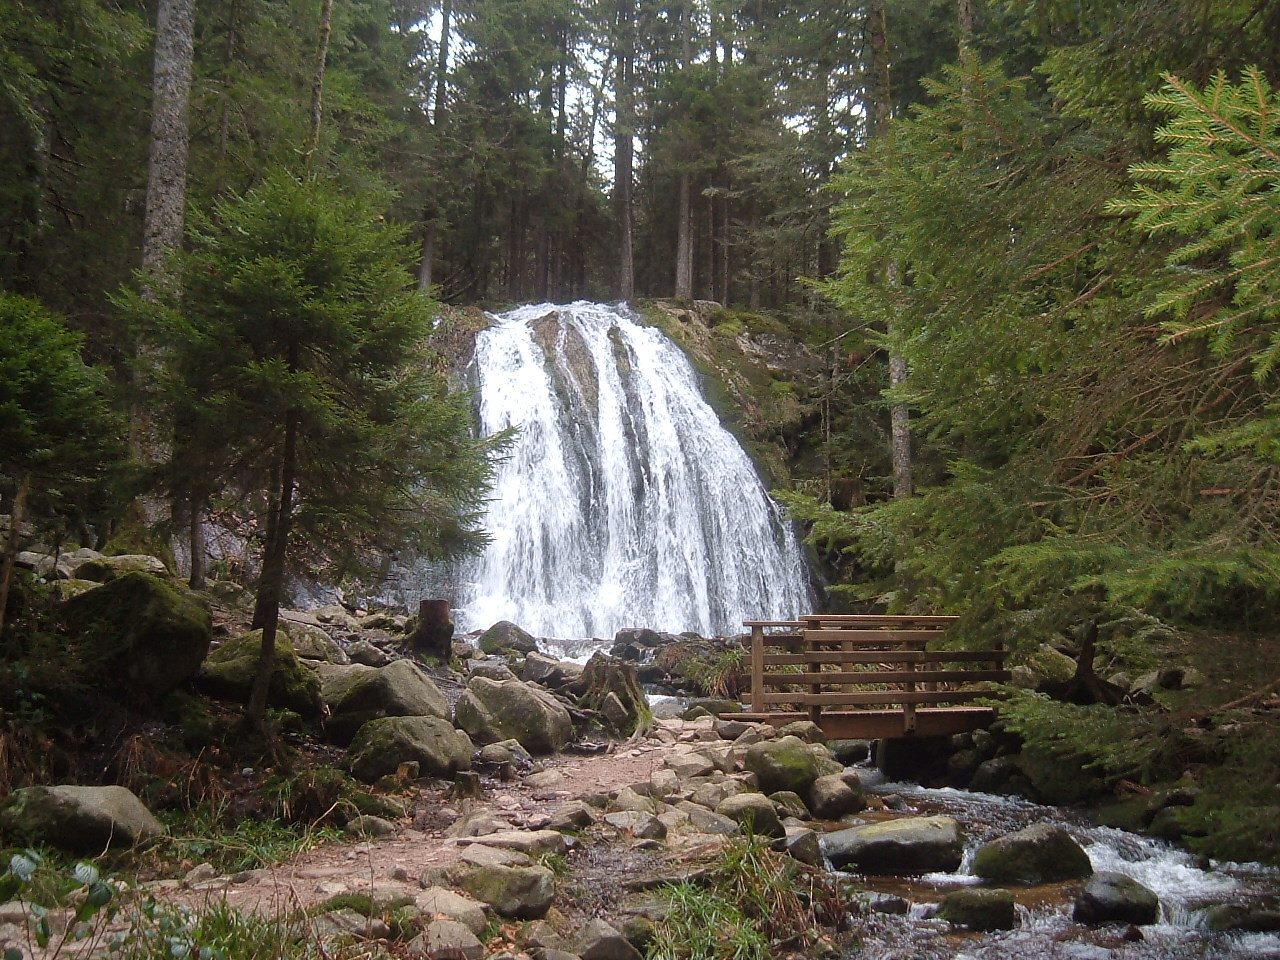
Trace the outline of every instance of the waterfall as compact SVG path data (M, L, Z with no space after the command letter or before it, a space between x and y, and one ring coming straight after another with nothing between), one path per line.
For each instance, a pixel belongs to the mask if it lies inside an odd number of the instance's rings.
M767 495L747 455L702 396L695 371L683 353L659 330L643 325L623 307L582 303L526 306L495 317L495 324L477 337L473 371L481 430L486 434L516 426L520 434L498 472L485 524L493 540L480 558L461 568L457 617L462 629L484 628L499 620L511 620L538 636L610 638L619 628L635 626L712 635L739 632L745 618L792 618L807 610L811 599L802 554L790 524Z

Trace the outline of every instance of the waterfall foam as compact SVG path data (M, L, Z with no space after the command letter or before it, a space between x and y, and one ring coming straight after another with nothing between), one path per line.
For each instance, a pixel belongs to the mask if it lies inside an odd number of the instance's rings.
M517 426L520 436L499 469L485 525L493 539L481 558L461 569L457 617L463 629L483 628L503 618L546 637L610 637L620 628L636 626L709 635L739 632L743 618L792 618L805 610L811 599L805 567L794 532L778 506L769 499L749 459L703 397L695 370L680 349L659 330L644 325L624 307L581 303L526 306L495 317L496 323L478 336L473 367L481 430L487 434Z

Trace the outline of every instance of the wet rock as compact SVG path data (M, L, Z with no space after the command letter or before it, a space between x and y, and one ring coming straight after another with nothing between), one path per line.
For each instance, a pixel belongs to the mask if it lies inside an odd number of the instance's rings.
M85 786L64 785L28 787L12 791L0 807L0 831L26 842L45 843L75 853L97 853L108 847L128 846L140 841L165 835L167 831L136 795L123 786Z
M814 817L824 820L837 820L844 816L866 809L866 803L859 782L856 789L837 773L818 777L810 788L808 805Z
M489 904L497 913L504 917L527 920L538 919L546 915L554 895L554 877L550 870L539 866L521 867L474 867L460 875L459 885L469 894L481 902Z
M994 794L1001 794L1011 777L1018 773L1016 758L1009 756L991 758L979 764L972 776L969 786L973 791Z
M408 956L428 960L479 960L485 956L485 949L472 930L462 924L452 920L445 919L429 922L423 932L407 945Z
M483 744L513 738L532 753L550 753L562 749L573 737L573 726L568 710L550 694L538 687L515 680L499 682L473 676L455 708L455 720L458 726Z
M1280 908L1263 906L1258 904L1220 904L1208 909L1206 916L1207 924L1210 930L1225 932L1280 933Z
M745 829L767 837L780 838L785 837L785 831L772 802L762 794L754 793L744 793L724 799L716 808L715 813L739 824Z
M827 745L835 759L845 766L849 766L866 761L870 755L871 741L855 739L827 740Z
M1159 900L1155 893L1137 881L1122 874L1110 872L1100 872L1093 875L1075 900L1072 916L1076 921L1089 924L1098 924L1114 922L1137 925L1145 925L1155 923L1159 915Z
M417 762L424 774L447 777L458 771L470 769L473 746L466 734L456 729L446 721L435 717L386 717L372 720L362 726L353 739L344 758L344 764L356 778L370 784L384 776L393 775L403 762Z
M915 875L933 872L952 872L959 868L962 855L962 845L959 826L953 818L941 816L903 818L864 826L859 826L826 834L822 839L823 852L837 869L851 867L863 873L885 875Z
M991 882L1036 885L1086 877L1092 875L1092 867L1087 854L1065 829L1050 824L1038 823L987 843L978 850L972 869L976 875Z
M744 760L744 767L757 775L761 791L771 793L782 790L793 792L801 796L807 795L818 775L816 759L806 743L795 737L787 736L775 740L758 743L749 747Z
M408 660L399 660L381 668L357 665L343 667L324 665L318 669L321 685L321 697L331 713L325 726L326 732L338 744L349 744L358 730L371 720L387 717L433 717L447 721L450 712L448 702L432 680L415 664Z
M581 960L642 960L642 954L617 930L602 919L594 918L586 923L577 936L575 949Z
M988 931L1012 929L1018 923L1013 895L1008 890L994 889L965 889L955 891L944 896L938 906L936 916L953 924L975 930Z
M426 917L442 917L462 924L474 934L478 935L484 932L488 923L483 907L476 901L443 887L433 886L426 889L415 897L414 903Z
M489 654L507 651L513 651L526 654L537 650L537 639L510 621L498 621L481 635L477 642L478 649L483 652Z

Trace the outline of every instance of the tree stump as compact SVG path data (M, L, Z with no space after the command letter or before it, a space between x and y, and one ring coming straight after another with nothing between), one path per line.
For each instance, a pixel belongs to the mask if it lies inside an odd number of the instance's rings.
M410 638L411 647L419 653L440 658L445 661L449 660L451 655L451 644L455 627L451 617L451 609L449 601L444 599L429 599L420 602L416 628Z
M578 705L583 708L597 711L616 731L628 735L648 728L651 718L646 697L638 678L635 665L597 652L587 663L581 676L569 686L578 697Z

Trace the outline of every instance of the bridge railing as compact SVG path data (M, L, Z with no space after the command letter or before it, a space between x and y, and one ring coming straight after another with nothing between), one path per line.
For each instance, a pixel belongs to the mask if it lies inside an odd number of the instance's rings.
M1004 669L1005 651L1000 648L966 651L929 649L958 618L948 616L812 615L793 621L745 621L751 630L749 711L752 715L785 717L802 708L814 722L821 722L824 709L848 717L852 712L900 707L903 734L915 733L917 708L969 703L992 692L972 685L987 681L1008 681L1010 674Z

